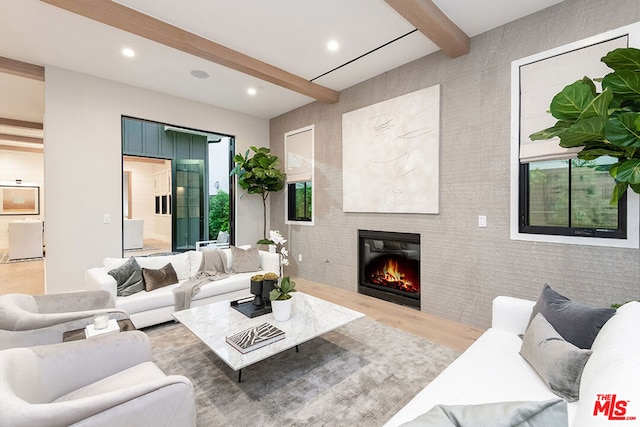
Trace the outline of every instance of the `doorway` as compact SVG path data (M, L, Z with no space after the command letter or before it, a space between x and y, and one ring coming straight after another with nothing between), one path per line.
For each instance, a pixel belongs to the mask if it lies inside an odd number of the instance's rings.
M221 231L228 233L230 243L234 242L234 205L230 173L232 162L234 138L228 135L224 135L127 117L122 118L123 157L123 244L127 226L135 228L139 216L140 210L136 208L138 199L148 205L146 212L152 209L152 215L142 219L143 249L123 248L127 255L167 252L180 252L196 249L196 242L216 239ZM157 244L145 247L148 240L158 240L158 234L163 246L161 252L154 248ZM131 169L133 164L138 168L137 172ZM154 165L141 168L144 163ZM140 185L140 181L148 183Z

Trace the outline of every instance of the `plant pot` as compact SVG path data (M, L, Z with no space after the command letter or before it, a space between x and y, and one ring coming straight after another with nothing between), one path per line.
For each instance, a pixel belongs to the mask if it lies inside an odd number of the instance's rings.
M256 295L252 303L255 306L263 306L265 303L265 299L263 295L263 281L257 281L251 280L250 289L251 294Z
M274 289L276 284L279 281L276 279L274 280L264 280L263 283L262 297L263 297L267 306L270 306L271 304L269 296L270 292Z
M284 321L289 320L291 315L292 305L293 298L285 300L277 300L271 301L272 312L274 317L274 320L279 321Z

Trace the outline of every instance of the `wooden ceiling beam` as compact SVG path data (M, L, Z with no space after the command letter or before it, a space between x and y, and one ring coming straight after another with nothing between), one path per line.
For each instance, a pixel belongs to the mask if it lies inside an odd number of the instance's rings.
M18 76L41 81L45 81L45 72L44 67L8 58L4 57L0 57L0 72L6 73Z
M0 144L0 150L11 151L25 152L38 153L43 153L43 148L36 148L17 146Z
M43 130L43 123L34 122L4 118L0 117L0 125L15 127L30 129L39 130Z
M0 140L19 142L21 142L43 144L43 140L42 138L22 136L2 133L0 133Z
M329 88L317 84L281 69L192 33L122 5L111 0L41 0L41 1L99 22L182 51L299 93L326 103L336 103L339 98L338 92Z
M470 38L453 22L430 0L384 0L387 3L442 50L445 54L452 58L469 53L470 49Z

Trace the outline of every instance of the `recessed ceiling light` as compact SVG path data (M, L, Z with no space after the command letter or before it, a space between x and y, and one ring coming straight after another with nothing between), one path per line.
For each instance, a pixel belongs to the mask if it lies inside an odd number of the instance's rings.
M254 96L252 95L256 95L257 91L255 88L249 88L247 91L248 94Z
M135 51L134 53L133 49L126 47L127 48L123 48L121 52L125 57L129 57L130 58L135 56Z
M206 72L202 70L193 70L189 73L193 76L200 79L204 79L209 77L209 74Z
M327 49L330 51L334 52L338 50L339 48L339 43L335 40L330 40L327 44Z

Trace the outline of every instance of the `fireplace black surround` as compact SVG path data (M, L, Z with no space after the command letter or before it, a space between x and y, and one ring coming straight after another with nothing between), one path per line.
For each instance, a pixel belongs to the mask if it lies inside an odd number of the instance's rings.
M420 309L420 234L364 230L358 230L358 292L367 295L414 308Z

